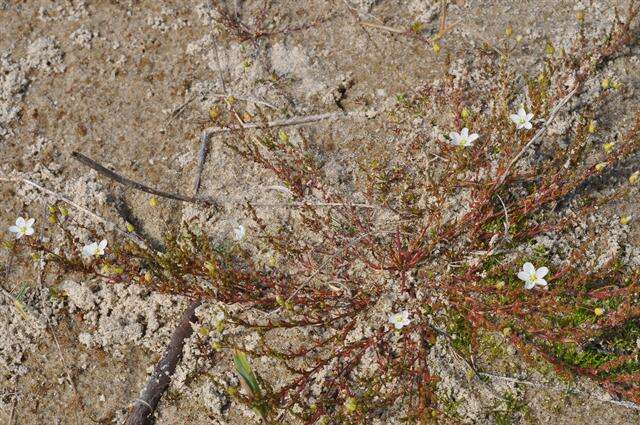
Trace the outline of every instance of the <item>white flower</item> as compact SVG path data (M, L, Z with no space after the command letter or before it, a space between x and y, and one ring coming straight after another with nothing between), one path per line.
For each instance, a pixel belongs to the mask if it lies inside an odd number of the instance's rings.
M399 330L408 325L411 321L409 318L409 312L405 310L401 312L393 314L389 317L388 321L395 326L396 329Z
M469 130L466 127L462 129L460 133L454 132L450 132L449 135L451 143L456 146L468 147L473 146L473 142L480 136L477 133L469 134Z
M104 255L107 244L107 240L103 239L100 243L96 242L89 244L84 246L82 250L82 255L86 257L94 257L92 256L98 257Z
M16 239L20 239L24 236L29 236L33 234L34 230L33 225L36 220L32 218L26 219L22 217L17 217L16 221L14 226L10 226L8 230L16 235Z
M534 265L530 262L526 262L523 266L522 270L517 274L518 278L525 282L525 289L531 289L536 286L547 286L547 281L543 278L548 274L549 270L547 267L543 267L536 269Z
M531 119L535 116L531 113L527 113L521 106L516 114L510 115L510 119L515 123L518 129L524 128L528 130L532 128Z
M239 225L233 229L234 240L239 241L243 239L246 233L246 231L243 225Z

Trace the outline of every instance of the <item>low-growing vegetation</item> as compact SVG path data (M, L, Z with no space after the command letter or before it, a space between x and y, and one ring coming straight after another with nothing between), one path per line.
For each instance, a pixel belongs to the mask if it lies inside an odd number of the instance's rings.
M438 376L429 369L429 352L439 338L445 338L463 358L474 354L492 331L504 335L526 360L546 359L562 376L588 375L617 397L640 402L640 364L637 344L640 339L639 271L625 264L622 258L602 256L600 235L588 229L576 235L576 223L583 223L605 206L626 198L638 180L638 171L627 173L640 148L640 111L630 111L618 120L601 123L599 111L616 100L625 89L613 76L601 81L598 71L608 62L624 54L636 39L639 4L633 3L617 18L605 40L591 40L586 29L568 51L549 45L535 75L519 75L508 54L480 46L471 64L461 69L454 57L444 57L448 72L398 99L396 106L379 115L396 134L384 145L365 140L353 157L353 172L338 181L325 174L323 151L309 137L294 140L285 129L263 129L231 132L222 139L228 149L271 172L291 199L275 208L287 214L266 213L259 205L246 204L247 221L225 242L189 224L167 236L162 252L139 240L104 236L89 228L97 242L83 246L68 225L80 226L62 204L51 205L46 241L33 230L46 224L20 217L11 230L18 240L4 239L5 247L23 259L28 254L43 262L52 294L60 280L70 276L143 286L159 291L223 305L219 329L203 329L196 336L211 356L234 358L243 388L223 389L251 407L269 424L295 419L303 423L365 423L391 409L411 424L455 417L455 410L437 395ZM252 357L272 357L286 372L278 383L266 380L250 367ZM505 423L528 410L510 394L495 410L496 422ZM261 338L253 349L244 345L238 333L224 333L224 323L257 332ZM559 263L538 240L548 236L568 250ZM242 115L241 106L228 101L229 109L215 118L232 126ZM605 181L608 191L590 191L591 185ZM597 135L615 133L620 137L602 142ZM224 207L204 206L222 217ZM210 344L207 339L213 331L223 335ZM614 226L627 226L630 218L622 217ZM552 127L560 115L568 125ZM297 336L279 344L289 330ZM238 26L238 38L249 31Z

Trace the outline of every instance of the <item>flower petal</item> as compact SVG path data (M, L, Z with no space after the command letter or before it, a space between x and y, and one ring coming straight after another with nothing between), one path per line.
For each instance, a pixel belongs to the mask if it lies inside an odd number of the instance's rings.
M471 144L472 143L479 138L479 135L476 133L474 133L470 135L469 134L468 140Z
M27 227L25 231L25 235L29 236L33 234L34 234L34 230L33 227Z
M20 227L25 226L26 222L24 218L22 217L18 217L15 223L17 227Z
M11 226L8 228L9 232L15 233L19 233L20 231L19 227L15 226Z
M523 271L529 274L530 275L536 272L534 271L536 270L534 266L531 262L525 262L523 266Z
M532 123L531 123L527 121L523 125L524 128L528 130L532 128Z
M460 135L464 138L468 138L469 134L469 131L466 127L462 129Z
M99 243L98 247L102 250L104 250L106 247L108 243L106 239L104 239Z
M528 113L526 116L526 120L529 121L533 119L534 115L533 113Z
M540 279L544 278L548 273L549 271L550 270L546 267L542 267L538 269L537 269L535 273L536 277L537 277Z
M538 279L536 282L537 285L540 286L545 286L545 288L548 284L548 282L544 279Z
M449 133L449 137L451 140L455 140L460 138L460 134L456 132L451 132Z
M534 288L536 284L531 281L526 281L525 284L525 289L529 290Z
M515 123L518 123L519 121L520 116L519 118L519 116L515 114L511 114L510 117L511 121Z
M96 253L98 246L96 242L92 243L84 246L82 250L82 254L87 257L93 256Z
M26 224L27 228L28 227L34 226L33 225L35 221L35 219L33 218L31 218L27 220L25 224Z
M530 274L525 272L526 271L520 271L517 275L517 276L520 280L525 281L525 282L529 280L530 276Z

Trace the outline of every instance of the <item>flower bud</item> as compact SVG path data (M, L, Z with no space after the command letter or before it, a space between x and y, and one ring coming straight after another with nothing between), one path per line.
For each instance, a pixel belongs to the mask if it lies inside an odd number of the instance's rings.
M555 47L549 42L547 42L545 49L546 54L550 56L554 54L555 52Z
M215 122L219 118L220 114L219 108L216 106L214 106L209 109L209 116L211 120L211 121Z
M347 399L344 405L347 411L347 412L352 413L356 411L357 407L357 401L352 397L351 397Z

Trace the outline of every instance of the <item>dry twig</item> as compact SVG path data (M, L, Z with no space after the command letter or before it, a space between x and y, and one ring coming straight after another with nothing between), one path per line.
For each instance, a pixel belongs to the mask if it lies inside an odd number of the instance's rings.
M165 351L163 356L156 366L152 374L149 378L139 398L134 401L130 412L125 422L125 425L147 425L153 423L153 414L161 397L170 384L171 378L183 354L183 347L186 339L190 337L193 332L192 322L197 320L195 311L202 301L196 300L191 303L184 313L180 322L171 337L171 340Z
M158 196L174 200L198 204L203 204L208 205L212 203L208 200L171 193L161 191L150 187L120 175L108 169L102 165L78 152L74 151L72 154L73 158L85 165L93 169L97 172L125 186Z
M274 128L288 126L293 126L327 120L333 120L343 118L358 116L365 116L362 112L335 112L331 113L327 113L281 119L269 121L265 123L262 122L250 123L225 127L213 127L203 130L210 135L214 134L231 132L249 129L259 129Z

